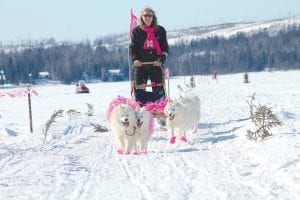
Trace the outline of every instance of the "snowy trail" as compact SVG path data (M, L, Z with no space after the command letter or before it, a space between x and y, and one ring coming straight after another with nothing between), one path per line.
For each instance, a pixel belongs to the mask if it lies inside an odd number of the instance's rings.
M166 131L155 130L150 141L147 155L117 155L110 132L94 132L92 124L101 124L109 128L105 118L106 108L111 99L118 95L127 96L128 90L128 82L91 84L90 88L93 93L86 95L75 95L71 86L52 86L36 88L40 95L33 98L34 134L28 133L26 105L26 99L1 99L0 110L0 199L145 199L288 199L297 200L300 194L300 122L300 73L295 72L259 73L249 73L252 84L242 84L242 74L220 76L218 82L203 83L199 77L195 91L201 99L201 117L196 134L188 133L188 143L178 141L173 145L169 144L169 138ZM285 125L273 130L274 135L263 141L249 141L245 135L250 121L246 100L256 91L258 101L272 106ZM57 119L44 140L43 128L53 111L59 109L75 109L81 112L81 116L70 120L67 115ZM182 79L175 77L172 81L172 95L179 95L175 88L178 84L182 84ZM85 116L87 102L94 105L95 115L90 117ZM16 112L10 109L11 103L18 103L15 108Z

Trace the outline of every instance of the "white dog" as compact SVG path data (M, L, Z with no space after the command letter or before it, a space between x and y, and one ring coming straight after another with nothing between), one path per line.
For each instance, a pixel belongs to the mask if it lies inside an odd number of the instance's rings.
M113 109L110 116L111 130L117 148L117 152L120 154L127 153L125 154L135 153L136 155L136 142L137 138L136 129L136 123L135 110L130 106L126 104L120 104Z
M171 144L175 144L176 136L180 137L181 141L185 142L187 141L186 136L186 132L189 130L193 129L194 132L198 132L197 131L198 122L200 118L200 98L194 95L187 95L174 100L170 100L167 104L164 110L164 112L167 118L167 127L169 135L171 136L170 141Z
M200 100L198 96L194 95L188 95L188 94L185 96L180 98L180 101L186 106L188 110L187 110L189 114L188 115L188 126L187 124L188 129L193 129L193 133L196 133L198 128L198 123L200 119Z
M148 143L152 133L151 132L151 117L149 113L146 109L145 107L139 107L135 109L136 117L136 125L137 143L137 148L139 152L143 154L147 154L147 149Z

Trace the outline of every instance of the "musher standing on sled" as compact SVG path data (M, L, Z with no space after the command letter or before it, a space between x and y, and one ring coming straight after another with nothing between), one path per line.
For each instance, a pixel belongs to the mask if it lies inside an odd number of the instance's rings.
M131 95L135 97L135 100L139 102L143 105L149 102L160 102L165 100L165 81L163 77L163 65L166 59L168 51L168 44L166 34L166 30L161 26L157 24L157 18L153 9L147 7L142 10L139 20L140 25L135 28L132 32L132 36L131 41L129 48L129 54L133 63L134 67L134 72L130 75L133 76L131 84ZM146 85L149 77L151 81L152 92L150 93L146 91Z

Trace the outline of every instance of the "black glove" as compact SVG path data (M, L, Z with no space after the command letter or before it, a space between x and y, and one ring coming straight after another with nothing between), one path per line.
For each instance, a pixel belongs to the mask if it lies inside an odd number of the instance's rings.
M158 58L158 61L162 63L163 65L166 60L166 56L167 55L163 54Z

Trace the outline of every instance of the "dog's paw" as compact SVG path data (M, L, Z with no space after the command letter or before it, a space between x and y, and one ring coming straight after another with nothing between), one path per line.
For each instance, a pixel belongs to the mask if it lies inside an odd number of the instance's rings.
M183 142L187 142L187 138L184 136L182 136L180 140Z
M176 137L174 136L170 138L170 143L173 144L175 143L176 139Z

